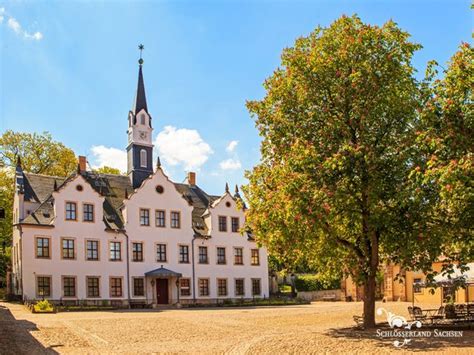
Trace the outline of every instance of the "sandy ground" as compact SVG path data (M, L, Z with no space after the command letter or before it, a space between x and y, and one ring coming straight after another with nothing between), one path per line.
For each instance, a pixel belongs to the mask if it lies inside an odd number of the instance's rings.
M463 336L456 338L439 338L415 339L401 350L393 347L393 339L382 339L376 336L375 330L363 331L354 329L353 315L362 313L362 303L324 302L300 306L250 308L147 310L95 312L76 312L52 314L31 314L23 305L0 303L0 354L20 354L63 353L67 354L168 353L208 353L245 354L268 353L276 354L325 353L364 354L425 352L430 353L474 354L474 331L464 331ZM407 303L387 303L378 305L396 314L407 316ZM386 321L386 316L376 318L381 322Z

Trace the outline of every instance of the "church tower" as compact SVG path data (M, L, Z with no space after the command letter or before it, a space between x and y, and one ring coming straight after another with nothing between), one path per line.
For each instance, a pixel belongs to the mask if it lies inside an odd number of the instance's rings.
M133 188L139 187L143 181L153 173L152 155L153 151L152 136L153 127L151 123L152 119L148 111L146 99L142 68L144 62L140 54L144 48L142 44L139 47L140 51L139 68L137 89L132 108L128 116L128 128L127 132L128 136L127 157L128 168L127 169L128 176L130 177Z

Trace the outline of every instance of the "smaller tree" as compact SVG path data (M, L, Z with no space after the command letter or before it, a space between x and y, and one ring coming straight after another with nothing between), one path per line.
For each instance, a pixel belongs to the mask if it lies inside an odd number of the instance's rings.
M445 269L450 269L455 262L463 264L474 260L474 230L472 224L474 217L474 114L473 106L474 50L469 44L463 43L452 57L442 77L438 78L437 62L429 63L426 79L422 87L422 106L416 132L417 154L411 176L413 184L413 194L423 218L424 224L418 235L417 244L430 244L432 249L438 249L434 254L443 254L445 262ZM432 265L424 265L427 272Z
M35 133L25 133L8 130L0 137L0 162L5 166L15 167L18 158L20 156L23 170L33 173L60 176L66 176L76 169L77 162L76 157L73 151L62 143L53 140L51 134L47 132L41 134Z
M93 170L96 172L102 174L121 175L123 175L122 174L119 169L107 166L103 166Z

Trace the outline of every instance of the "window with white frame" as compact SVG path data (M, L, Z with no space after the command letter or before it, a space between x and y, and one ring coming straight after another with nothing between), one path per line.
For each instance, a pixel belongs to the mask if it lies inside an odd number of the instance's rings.
M147 161L147 151L145 149L141 149L140 152L140 167L146 168L148 166Z

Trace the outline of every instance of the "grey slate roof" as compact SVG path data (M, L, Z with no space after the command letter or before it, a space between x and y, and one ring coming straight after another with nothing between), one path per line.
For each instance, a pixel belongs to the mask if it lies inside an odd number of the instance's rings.
M129 177L120 175L100 174L92 172L82 172L81 174L94 190L104 197L103 212L104 210L104 222L106 229L121 229L125 226L120 209L122 207L124 200L134 192ZM58 188L77 175L77 172L67 178L24 173L25 189L25 200L40 203L39 207L21 222L25 224L48 225L52 225L54 217L53 202L52 194L54 189L55 180ZM193 206L192 217L193 229L198 236L208 236L209 232L203 218L204 213L209 205L221 197L208 194L196 185L191 185L178 183L174 183L177 190L189 204Z

